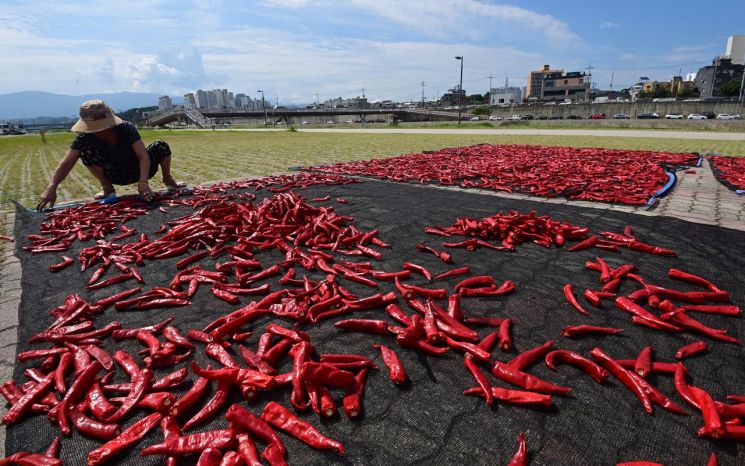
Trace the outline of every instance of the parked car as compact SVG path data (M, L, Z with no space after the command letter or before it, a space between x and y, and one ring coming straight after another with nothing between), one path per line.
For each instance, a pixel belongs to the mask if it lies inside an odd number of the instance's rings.
M308 123L308 121L302 121L301 125L302 124L303 125L307 125Z
M679 113L667 113L664 118L667 119L683 119L685 118L683 114Z
M590 119L597 120L602 119L606 119L606 115L602 113L598 113L596 114L592 114L590 117Z
M574 114L572 114L568 116L567 119L574 120L578 120L582 119L582 116Z
M710 111L700 113L708 119L715 119L717 115Z
M563 116L557 115L555 116L553 116L549 117L549 120L563 120Z
M716 117L716 119L725 120L729 120L738 119L735 115L727 114L721 113L723 114L718 114Z
M522 115L520 119L523 120L532 120L534 119L533 115L527 114L526 115Z
M516 114L513 114L508 120L514 121L518 121L521 120L521 116Z
M696 113L692 113L694 114L689 114L687 117L687 119L694 120L704 120L708 118L704 115Z
M535 118L537 120L548 120L549 118L549 117L545 115L541 115Z
M659 119L659 114L655 113L642 113L644 114L639 114L637 115L637 119Z
M477 116L474 116L469 119L471 121L478 121L481 119Z
M612 117L612 119L630 119L630 116L625 114L614 114Z
M503 119L503 117L497 115L493 115L489 117L490 122L491 121L502 121Z
M326 123L327 124L335 124L335 121L331 120L327 120Z

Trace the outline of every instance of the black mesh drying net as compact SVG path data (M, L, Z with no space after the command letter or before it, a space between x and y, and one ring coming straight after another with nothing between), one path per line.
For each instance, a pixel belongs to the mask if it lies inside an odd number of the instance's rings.
M633 394L614 379L600 386L572 366L562 366L554 373L540 363L530 369L531 373L574 390L571 396L556 398L552 409L530 409L497 403L490 409L481 399L462 396L461 391L475 385L456 352L436 359L400 348L392 338L337 331L331 319L306 329L319 353L356 353L375 358L382 368L369 374L364 400L364 415L355 422L343 416L324 422L311 413L299 414L328 436L339 440L346 446L347 457L318 452L284 435L290 464L505 464L517 449L518 432L527 432L530 465L610 465L622 461L646 459L669 465L703 465L713 450L719 454L720 464L743 464L745 449L742 444L696 438L702 418L676 394L671 376L652 375L649 380L687 410L690 416L677 416L658 408L652 416L645 414ZM745 304L745 291L742 286L745 238L741 232L663 218L527 201L397 183L369 181L345 186L315 186L299 192L308 198L329 195L349 199L349 204L330 203L340 214L351 215L360 230L381 229L380 237L391 244L377 268L391 271L400 270L404 261L414 261L438 273L450 268L433 256L416 251L415 244L426 240L439 249L443 239L422 233L426 225L450 226L457 216L483 217L513 209L525 213L531 210L598 231L621 231L630 224L640 239L679 252L675 259L625 250L616 254L592 249L576 253L524 243L514 254L488 250L452 250L455 266L470 266L473 274L491 274L500 282L509 278L517 283L517 292L499 298L463 298L466 315L512 317L514 349L510 354L493 351L496 358L506 362L516 354L553 338L556 348L572 349L586 355L597 345L616 359L634 358L643 346L653 346L657 360L672 361L677 347L701 338L688 334L673 335L636 326L608 301L601 310L587 305L591 317L581 316L565 302L561 287L572 282L577 290L598 287L597 273L584 269L585 261L601 255L612 267L631 261L654 283L682 290L693 287L666 279L667 268L676 267L704 276L731 293L734 304ZM29 345L27 339L50 324L49 310L59 305L69 293L78 293L91 302L132 285L117 286L89 293L76 266L52 275L46 268L59 260L58 254L34 255L18 250L22 265L22 298L19 311L18 351L48 346ZM745 394L744 354L739 346L711 342L710 353L687 360L690 382L709 391L718 400L729 394ZM236 307L217 300L202 286L190 307L140 312L109 312L95 317L97 328L117 319L125 328L147 325L173 315L181 332L202 326ZM32 416L7 429L7 452L43 450L58 432L44 416ZM400 388L391 384L373 343L385 343L398 353L410 376L410 383ZM66 464L84 464L87 452L102 444L74 433L62 441L62 456ZM604 325L625 328L621 335L572 339L560 337L561 327L582 324ZM162 222L193 212L183 206L164 213L156 210L127 224L152 236ZM175 258L149 262L141 270L148 286L166 285L175 272ZM162 456L138 457L139 450L163 439L158 427L140 443L113 461L133 465L160 464ZM19 247L26 243L22 238L37 231L41 216L24 210L17 211L15 236ZM702 321L740 338L745 337L741 318L697 315ZM243 405L258 413L270 399L289 406L289 389L261 394L257 400ZM117 343L108 337L104 347L111 353L122 348L135 355L142 347L128 339ZM355 312L355 317L388 319L382 309ZM253 347L267 319L245 328L255 333L248 341ZM225 418L219 416L195 431L226 427ZM363 297L378 291L351 282L348 287ZM199 344L195 359L202 366L209 363ZM26 364L16 364L14 377L21 382ZM129 425L144 414L140 411L124 423ZM81 247L79 242L67 254L73 257ZM194 464L196 457L184 457L182 464ZM263 265L275 262L270 257L260 256ZM432 287L416 276L410 282ZM446 281L451 288L462 276ZM174 370L157 369L156 377ZM381 282L381 291L390 291L388 283ZM631 285L623 285L621 293L632 291ZM481 337L493 329L478 329ZM288 370L291 362L284 360L283 370ZM124 381L118 370L116 381Z

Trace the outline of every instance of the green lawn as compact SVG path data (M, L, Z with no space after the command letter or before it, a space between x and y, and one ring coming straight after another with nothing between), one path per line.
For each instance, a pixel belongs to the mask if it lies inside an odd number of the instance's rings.
M322 163L386 157L407 153L480 143L511 144L536 144L698 152L712 151L736 156L745 152L745 141L721 141L670 139L554 136L435 135L407 134L349 134L339 133L192 131L142 131L145 144L161 138L171 145L174 155L174 174L177 179L192 183L206 183L221 180L260 176L286 171L289 167ZM63 157L72 134L49 134L45 145L38 135L0 138L0 211L11 210L10 199L14 199L28 206L34 205L59 161ZM58 202L90 198L99 188L80 162L58 190ZM154 188L162 188L159 178L153 184ZM120 192L132 192L132 188L120 189Z

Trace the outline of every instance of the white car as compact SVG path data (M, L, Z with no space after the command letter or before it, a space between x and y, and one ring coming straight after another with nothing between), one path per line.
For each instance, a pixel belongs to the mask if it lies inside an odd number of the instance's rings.
M302 124L303 125L307 125L308 123L308 121L302 121L301 125Z
M725 113L721 114L718 114L716 118L722 120L728 120L739 119L739 115L723 114Z
M679 113L667 113L664 118L667 119L683 119L685 118L683 114Z
M687 117L687 119L696 120L706 120L707 118L706 116L699 114L695 113L693 114L689 114Z
M503 119L503 117L495 115L491 116L489 118L490 121L502 121Z
M520 115L514 114L509 118L509 120L514 121L520 121L522 119Z
M470 118L470 121L478 121L481 119L477 116L474 116Z
M327 120L326 123L327 124L335 124L335 121L331 120Z

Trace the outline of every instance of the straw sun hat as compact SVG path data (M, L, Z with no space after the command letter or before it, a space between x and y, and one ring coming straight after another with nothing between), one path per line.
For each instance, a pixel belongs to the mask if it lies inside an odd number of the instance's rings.
M85 133L93 133L98 132L122 123L122 119L115 115L110 107L102 100L90 100L81 104L79 111L80 119L72 126L71 130L76 132Z

